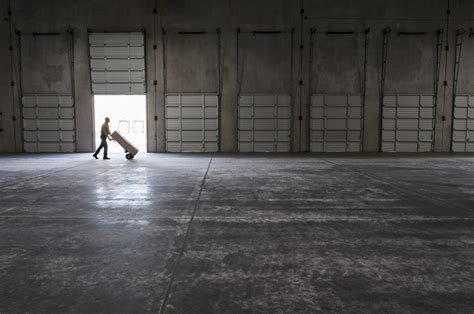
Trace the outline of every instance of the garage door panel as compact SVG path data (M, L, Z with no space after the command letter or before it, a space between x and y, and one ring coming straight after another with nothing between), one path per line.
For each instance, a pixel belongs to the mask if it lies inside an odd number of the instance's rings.
M166 134L166 138L168 142L176 142L181 141L181 131L168 130Z
M251 142L253 138L253 131L247 131L241 130L239 134L239 135L241 142Z
M65 142L70 142L74 141L74 132L72 131L62 131L60 132L61 140Z
M193 118L202 119L204 118L204 114L203 109L202 107L181 107L181 117L184 118Z
M384 107L383 110L383 117L386 118L396 118L396 108L388 107Z
M26 152L70 152L75 150L75 138L74 105L72 95L65 95L57 94L55 95L25 95L22 97L23 109L23 124L24 130L23 134L24 144L24 148Z
M419 122L419 126L420 130L433 130L434 126L433 125L434 122L433 119L420 119Z
M279 152L286 149L290 149L289 139L291 126L291 96L280 94L270 94L266 95L262 94L256 95L240 95L239 100L239 151L272 152ZM280 145L279 142L285 142L285 144ZM243 144L247 142L250 144Z
M23 122L23 126L24 130L36 130L37 128L37 121L32 119L24 119Z
M212 118L208 119L205 119L205 129L208 130L218 130L218 121L217 117L215 118L210 117Z
M144 94L146 90L144 38L143 33L91 33L89 36L89 43L90 61L92 84L92 92L95 94Z
M360 152L361 150L361 142L350 142L349 144L348 142L347 151L350 152Z
M198 131L203 129L203 123L204 123L203 119L195 118L197 119L183 119L181 120L181 124L180 126L182 130L196 130Z
M326 111L326 117L331 118L341 118L345 119L347 115L347 107L332 107L334 108L328 107Z
M206 118L212 118L216 119L218 116L218 108L216 107L205 107L204 110L205 113L204 114Z
M314 131L314 129L311 133L311 137L313 141L323 141L324 137L324 132L322 131Z
M389 95L384 97L382 128L382 151L387 152L419 152L432 151L433 147L434 121L434 97L431 95Z
M167 95L165 99L166 109L165 107L166 117L166 149L170 152L213 152L218 150L219 131L218 130L218 110L217 101L218 97L216 95L192 94L184 95Z
M37 126L39 131L40 130L46 131L49 130L56 130L60 129L60 121L58 120L39 120Z
M273 119L275 116L275 109L272 105L272 107L255 107L254 110L254 117L257 118L268 118Z
M325 143L325 149L326 151L337 152L345 152L347 151L347 147L345 142L329 142L329 141Z
M311 129L316 130L320 130L324 129L324 119L312 119L311 122Z
M276 132L277 136L277 141L289 141L290 137L290 131L288 130L286 131L278 131Z
M318 107L312 106L311 109L311 117L315 118L314 119L318 118L322 118L324 115L324 108L322 107Z
M204 146L201 142L187 142L183 140L183 142L181 142L182 147L180 151L181 152L204 152L205 147Z
M362 117L362 108L360 107L349 107L349 117L352 118L356 118L361 119Z
M337 141L338 142L340 141L345 143L346 141L346 131L327 131L326 134L326 140L329 142L333 142Z
M362 128L362 120L360 119L349 119L348 122L348 129L353 130L361 130Z
M348 133L348 137L349 141L354 142L352 141L359 142L360 142L362 137L362 135L360 131L349 131Z
M361 133L363 120L362 96L358 95L312 95L311 99L312 103L311 110L311 142L321 142L321 144L311 144L311 151L320 152L338 152L361 151L362 147L358 134ZM354 146L349 144L357 137L357 142ZM350 130L357 130L354 134Z
M272 132L275 128L275 120L273 119L254 119L253 121L255 130L272 130Z
M255 141L252 152L273 152L277 151L276 146L276 144L272 142L259 142Z
M345 119L326 119L326 129L329 130L345 130L347 127L347 120Z
M242 118L252 118L253 116L253 108L251 107L244 107L240 106L239 109L239 117Z
M277 129L280 130L290 130L291 126L291 123L289 119L278 119L277 122Z
M474 143L474 95L456 95L454 103L453 128L452 137L452 151L457 152L474 152L473 141Z
M217 130L206 130L205 133L205 141L208 142L216 142L218 139L218 134Z
M253 128L253 120L249 119L239 119L239 130L252 130Z
M71 119L74 118L74 108L59 108L59 116L62 118L67 118Z
M254 141L257 142L273 142L275 139L275 132L273 131L261 131L257 130L255 131L254 132Z
M291 150L290 143L288 142L277 142L276 147L276 152L281 152L281 153L290 151Z
M383 121L382 126L384 130L390 130L395 129L395 125L396 121L395 119L383 119Z

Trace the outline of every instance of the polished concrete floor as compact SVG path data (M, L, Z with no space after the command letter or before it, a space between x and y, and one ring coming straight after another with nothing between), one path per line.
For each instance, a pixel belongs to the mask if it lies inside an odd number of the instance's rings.
M302 312L391 312L395 313L452 312L474 313L474 158L469 156L327 155L192 155L144 154L129 162L121 155L113 155L111 161L93 160L90 154L56 155L0 155L0 313L19 312L146 312L189 313Z

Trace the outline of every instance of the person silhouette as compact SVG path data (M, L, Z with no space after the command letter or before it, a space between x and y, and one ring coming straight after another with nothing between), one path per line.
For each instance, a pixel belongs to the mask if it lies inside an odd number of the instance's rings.
M111 159L107 156L108 152L108 148L107 139L112 140L110 136L110 132L109 125L110 120L107 116L104 122L101 127L101 133L100 135L101 143L93 155L94 159L98 159L98 155L101 149L104 148L104 152L103 157L104 160L108 160Z

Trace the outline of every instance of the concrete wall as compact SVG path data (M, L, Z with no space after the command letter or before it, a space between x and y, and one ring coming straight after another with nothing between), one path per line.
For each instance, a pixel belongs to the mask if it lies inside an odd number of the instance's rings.
M474 2L470 0L452 0L449 28L446 23L447 0L367 0L359 1L337 0L303 0L305 18L301 29L301 1L287 0L169 0L107 1L41 0L36 1L20 0L12 1L12 26L23 34L19 37L9 30L8 0L0 0L2 18L0 30L0 66L3 74L0 78L0 109L1 114L0 152L21 151L21 135L19 81L21 75L24 92L67 92L75 90L78 152L93 151L93 98L91 93L88 54L88 29L96 31L130 31L145 30L146 34L149 151L164 151L164 87L168 93L187 92L216 92L221 86L221 150L227 152L237 150L237 97L238 93L269 92L290 92L293 96L294 118L293 147L294 151L306 151L308 147L309 93L332 93L349 94L360 93L363 85L364 34L334 35L314 34L312 49L310 49L310 29L315 28L317 32L336 31L352 31L360 33L370 27L367 65L365 130L364 137L365 151L378 151L383 30L390 27L385 93L433 94L435 89L436 31L444 28L443 45L449 44L447 59L443 54L438 92L436 151L449 151L451 134L452 87L454 64L454 42L456 29L474 27ZM474 94L474 37L469 38L467 32L464 38L462 65L459 77L458 92ZM74 75L71 77L71 48L67 33L68 28L74 30ZM32 32L58 32L64 35L33 38ZM177 31L209 31L207 35L177 35ZM281 34L254 35L247 33L255 30L269 31L280 30ZM216 29L220 27L220 68L218 62ZM398 32L427 32L422 36L397 36ZM14 68L11 74L10 37L13 41ZM300 100L299 85L300 76L304 82ZM300 44L303 44L302 64L300 64ZM15 82L14 89L10 87L11 76ZM443 87L444 76L449 85ZM152 14L156 4L158 14ZM167 30L164 38L161 29ZM166 67L164 72L163 65L164 55ZM314 61L310 68L310 57ZM238 27L242 32L237 36Z

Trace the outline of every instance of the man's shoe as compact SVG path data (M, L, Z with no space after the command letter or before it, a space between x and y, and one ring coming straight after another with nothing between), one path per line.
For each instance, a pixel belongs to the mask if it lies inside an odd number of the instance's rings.
M97 155L93 154L92 156L96 159L98 159Z
M106 157L102 158L105 160L110 160L110 158Z

